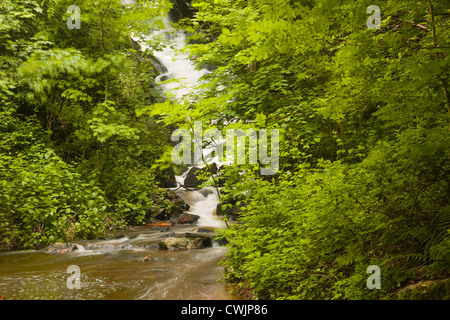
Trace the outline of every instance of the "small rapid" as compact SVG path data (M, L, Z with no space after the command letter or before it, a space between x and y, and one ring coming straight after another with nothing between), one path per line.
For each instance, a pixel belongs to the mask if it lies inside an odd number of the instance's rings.
M0 252L0 293L7 299L34 300L71 300L80 299L97 300L134 299L157 300L168 299L172 300L237 299L229 292L230 288L220 280L223 274L223 269L218 263L225 256L227 249L214 241L211 246L202 249L182 250L162 250L158 244L168 237L181 237L185 235L203 234L223 227L223 223L215 214L218 197L216 191L210 187L196 191L180 190L174 191L191 206L188 212L199 215L200 219L195 224L166 226L139 226L126 231L117 231L109 239L83 240L69 245L70 250L51 253L49 249ZM80 269L80 289L69 288L68 283L70 275L67 271L68 267L75 265Z
M199 219L197 222L198 226L207 227L220 228L224 228L226 225L221 219L216 216L216 209L219 198L217 191L213 188L205 188L198 191L193 191L181 190L176 192L186 203L190 205L189 213L195 214L201 217Z

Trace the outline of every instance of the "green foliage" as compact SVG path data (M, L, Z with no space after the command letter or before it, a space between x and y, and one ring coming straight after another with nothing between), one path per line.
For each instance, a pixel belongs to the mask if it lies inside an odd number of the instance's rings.
M147 210L160 205L160 196L151 167L166 147L166 132L151 117L136 116L136 110L162 99L154 83L155 69L150 62L142 62L141 54L130 36L137 34L143 34L162 25L159 17L167 13L171 5L169 1L158 1L158 6L151 0L139 0L133 5L124 5L120 0L71 1L63 0L36 1L32 0L3 0L0 6L0 134L1 202L0 235L3 248L27 248L57 241L91 237L110 228L120 227L127 223L142 223ZM69 29L65 24L70 15L66 9L75 3L81 10L81 29Z
M197 11L195 17L181 22L182 27L191 32L195 43L188 48L198 65L216 65L216 69L204 77L209 80L189 103L180 102L164 110L174 122L214 120L214 127L222 129L244 125L255 128L277 128L281 130L280 153L280 170L275 177L260 177L252 165L233 169L242 172L227 182L223 202L224 210L228 199L238 199L244 204L237 223L223 233L231 245L225 264L227 280L246 284L258 297L278 299L374 299L396 290L415 277L415 268L425 266L427 278L448 276L449 247L448 210L450 195L450 153L449 48L448 3L444 1L385 1L380 6L382 13L381 29L369 30L366 25L368 1L220 1L200 0L192 2ZM373 263L381 268L382 290L370 290L366 288L367 267Z
M448 1L383 1L381 29L367 29L367 8L372 1L329 0L307 1L266 0L258 1L194 0L195 16L179 22L193 40L188 49L198 67L213 66L201 85L182 100L165 100L155 87L153 66L142 62L129 36L162 26L160 17L171 7L169 1L136 1L125 10L120 0L76 1L82 10L81 30L69 30L65 25L70 0L20 1L3 0L0 9L0 188L0 233L3 244L9 247L30 247L48 242L90 236L106 227L143 222L151 208L166 206L154 181L154 170L163 170L170 165L167 131L160 123L191 129L194 121L203 120L203 129L280 129L280 170L275 176L259 176L259 165L245 164L226 169L221 210L231 210L237 221L221 235L229 241L230 250L224 263L227 280L247 285L256 297L276 299L376 299L386 297L416 278L448 278L450 257L450 190L449 9ZM381 290L369 290L366 285L368 265L378 265L381 270ZM430 297L447 297L448 286L439 285ZM159 39L148 42L152 49L161 47Z
M1 210L0 221L0 231L2 244L11 247L33 248L56 241L66 241L78 238L88 238L105 230L105 224L107 204L101 190L93 184L83 180L77 173L50 149L46 149L44 145L35 144L26 151L28 152L15 155L0 154L0 174L1 190L0 204Z
M450 300L450 282L448 280L421 281L416 284L408 286L396 292L389 295L388 298L392 299L405 300Z
M156 187L154 180L154 174L146 170L127 169L123 167L119 167L105 176L109 181L105 188L106 195L114 205L114 211L119 213L124 222L130 225L139 225L145 222L149 217L149 213L152 208L162 207L166 206L163 200L163 190Z
M432 220L440 218L440 212L405 214L403 206L380 196L380 190L371 185L375 174L362 166L354 168L338 163L323 162L313 170L305 170L294 175L280 177L277 184L272 183L247 175L248 180L241 182L235 193L247 192L246 206L241 214L240 222L222 234L232 243L226 264L228 280L243 278L259 297L285 299L364 299L377 298L396 289L413 275L412 269L424 261L411 261L410 256L413 252L427 255L436 250L444 250L432 260L436 270L443 271L447 268L440 260L448 262L448 237L445 224ZM366 268L373 264L380 266L382 273L382 289L373 291L367 289L365 283L367 277ZM421 230L430 230L446 229L424 238L419 237ZM413 196L404 190L399 197L410 206ZM417 199L423 206L429 201L425 195Z

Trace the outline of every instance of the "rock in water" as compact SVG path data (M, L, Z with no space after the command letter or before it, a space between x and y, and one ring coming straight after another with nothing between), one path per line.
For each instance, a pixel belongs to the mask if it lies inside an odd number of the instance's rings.
M176 220L177 225L178 224L191 224L197 221L200 217L200 216L192 214L186 213Z
M150 255L149 255L147 256L146 256L140 259L139 261L142 262L149 262L156 261L158 260Z
M85 248L79 244L73 243L65 243L57 242L47 248L45 252L48 253L69 253L76 250L82 250Z
M216 234L211 232L205 233L194 233L188 232L185 234L186 238L193 239L200 239L202 243L202 248L211 247L212 245Z
M164 220L175 219L185 211L189 209L190 207L180 196L173 191L169 190L166 190L164 197L167 201L171 203L170 208L158 207L151 208L147 211L146 218L146 223L151 224L156 223L152 220ZM153 200L156 202L159 200L155 199Z
M186 249L190 239L182 238L168 237L159 243L159 245L160 249L169 250Z
M202 168L192 167L189 171L184 181L184 186L190 188L195 188L200 187L202 183L210 179L210 174L217 174L219 169L216 163L212 163L209 167L209 169L206 167ZM206 179L204 179L200 178L200 175L205 174L206 172ZM210 169L211 173L209 170Z
M203 240L200 238L196 238L194 239L190 239L189 242L187 250L188 249L200 249L204 248Z
M168 237L159 243L159 245L160 249L167 250L182 250L199 249L203 248L203 242L201 238L197 238L193 239L184 238Z
M189 171L184 181L184 186L187 187L192 188L196 188L200 186L204 180L199 179L199 177L202 171L202 169L196 167L192 167Z
M173 168L171 167L165 169L158 173L156 177L156 181L159 182L160 187L165 188L175 188L177 185Z

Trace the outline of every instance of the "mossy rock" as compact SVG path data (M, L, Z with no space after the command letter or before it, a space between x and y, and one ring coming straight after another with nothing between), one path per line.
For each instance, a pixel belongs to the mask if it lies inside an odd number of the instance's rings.
M385 297L385 299L398 300L450 300L450 279L446 279L442 280L423 280L411 285L405 287L400 289L394 293L392 293Z

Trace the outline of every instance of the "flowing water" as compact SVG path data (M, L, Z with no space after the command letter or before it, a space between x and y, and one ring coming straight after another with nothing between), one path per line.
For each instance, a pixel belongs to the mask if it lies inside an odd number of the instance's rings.
M155 80L168 95L180 100L186 95L195 91L195 86L199 84L201 77L210 72L206 69L197 70L193 62L187 53L183 53L182 50L186 44L186 34L182 31L174 30L168 17L164 17L163 21L166 26L164 30L158 30L153 33L150 38L161 35L163 35L169 43L163 50L153 52L153 55L167 68L167 72L157 76ZM144 50L148 47L144 44L142 44ZM170 80L172 81L165 82L165 81Z
M223 268L217 264L226 255L226 248L215 243L210 248L191 250L159 250L157 243L172 233L194 232L199 228L224 228L223 223L214 216L218 198L216 191L210 187L197 191L176 190L176 192L191 206L189 211L201 217L194 225L177 225L168 227L158 227L144 226L132 231L124 232L109 240L78 241L78 249L69 253L49 254L43 250L0 252L0 294L7 299L184 299L236 299L229 292L229 288L219 280L223 274ZM177 49L183 48L185 41L184 33L176 33L175 37L170 38L172 46L154 54L167 68L166 78L181 79L184 83L182 88L177 88L180 84L172 83L161 84L164 91L175 90L174 95L177 99L190 92L192 88L207 71L194 69L192 62L186 54L177 54ZM78 266L80 273L80 288L73 288L67 268L73 265ZM183 182L185 175L176 178L178 182ZM149 256L153 257L144 263L141 259ZM165 20L169 29L170 24Z
M234 299L226 285L219 280L223 273L222 267L217 264L226 253L226 248L215 243L209 248L190 250L160 250L157 244L165 237L186 232L194 232L199 229L223 227L222 222L214 216L217 195L213 189L205 189L198 191L177 191L184 200L192 205L189 211L201 216L195 225L177 225L168 227L154 227L146 226L116 235L115 239L105 240L79 241L79 248L69 253L46 253L45 249L37 250L0 252L0 294L9 299L160 299ZM70 274L67 269L71 264L79 267L81 276L79 290L68 285ZM151 261L142 262L141 258L152 256Z

